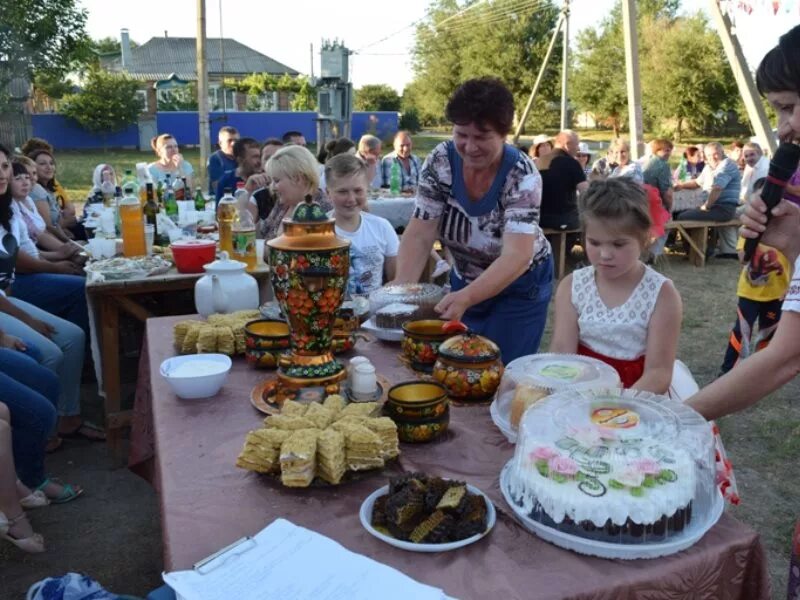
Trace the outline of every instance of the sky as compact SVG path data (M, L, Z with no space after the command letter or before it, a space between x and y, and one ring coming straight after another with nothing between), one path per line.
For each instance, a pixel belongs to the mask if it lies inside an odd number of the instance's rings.
M230 37L304 74L311 74L311 43L314 47L314 73L319 75L319 48L322 38L337 38L357 54L351 56L351 77L355 88L368 84L387 83L400 92L413 78L410 56L414 30L413 23L425 16L430 0L404 0L397 2L382 0L340 0L336 2L321 0L206 0L208 37ZM89 12L87 31L93 38L118 37L121 28L129 28L131 39L141 44L155 36L163 36L165 29L172 37L196 37L196 0L139 0L133 4L105 0L78 0ZM776 17L766 8L767 2L752 0L758 7L750 16L736 10L736 30L749 64L753 70L765 53L776 44L779 35L800 22L800 13L796 7L789 13L780 12ZM573 44L577 32L600 22L614 4L614 0L571 0L570 33ZM692 12L706 5L706 0L683 0L683 11ZM532 0L519 0L535 10Z

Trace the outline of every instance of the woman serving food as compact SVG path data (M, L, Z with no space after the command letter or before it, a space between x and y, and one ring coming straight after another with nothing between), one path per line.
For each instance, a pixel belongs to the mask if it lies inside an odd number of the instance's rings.
M395 283L411 283L419 280L436 237L450 250L455 262L450 280L452 291L435 307L443 319L461 319L475 332L488 337L499 345L505 364L520 356L535 353L538 349L545 323L547 307L552 293L553 266L550 246L538 224L541 198L541 179L531 159L504 141L513 123L514 107L512 95L499 80L490 78L468 80L458 88L448 102L446 114L453 127L453 139L438 145L427 158L421 170L415 209L401 242Z

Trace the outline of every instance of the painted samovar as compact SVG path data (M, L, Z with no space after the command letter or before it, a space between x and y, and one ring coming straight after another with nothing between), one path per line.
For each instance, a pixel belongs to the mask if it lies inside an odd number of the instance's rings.
M339 392L339 384L346 376L345 368L334 358L332 351L333 331L336 315L342 303L349 272L349 241L336 236L334 219L329 218L321 206L308 195L303 203L297 206L291 218L283 220L283 234L268 242L271 277L276 299L288 321L290 332L290 353L279 361L276 396L279 400L295 397L302 388L320 388L325 395Z

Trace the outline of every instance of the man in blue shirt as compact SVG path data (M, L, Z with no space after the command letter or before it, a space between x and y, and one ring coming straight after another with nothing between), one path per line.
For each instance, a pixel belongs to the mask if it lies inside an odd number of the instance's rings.
M683 211L678 215L677 220L690 220L723 222L732 220L735 216L740 194L741 177L736 163L725 155L722 145L716 141L706 145L704 149L705 167L697 179L675 184L675 190L702 188L707 194L706 202L699 208ZM718 257L727 258L738 258L736 250L737 233L735 227L721 228L718 233L719 237Z
M219 181L225 172L236 169L237 163L233 153L233 145L240 137L237 129L231 126L224 126L219 131L218 138L219 150L215 151L209 158L207 166L207 172L209 180L209 193L215 193Z
M224 173L218 182L215 195L217 201L223 196L225 187L235 191L237 182L246 182L251 175L261 172L262 168L261 161L261 146L259 142L253 138L245 137L236 141L233 147L233 151L236 161L236 166L233 170L229 170Z

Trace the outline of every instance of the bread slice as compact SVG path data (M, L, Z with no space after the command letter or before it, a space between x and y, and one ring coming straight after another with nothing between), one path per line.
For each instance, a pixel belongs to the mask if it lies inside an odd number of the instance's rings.
M512 399L510 419L512 426L518 427L521 418L527 408L536 403L550 394L549 390L526 384L519 384L516 388Z

